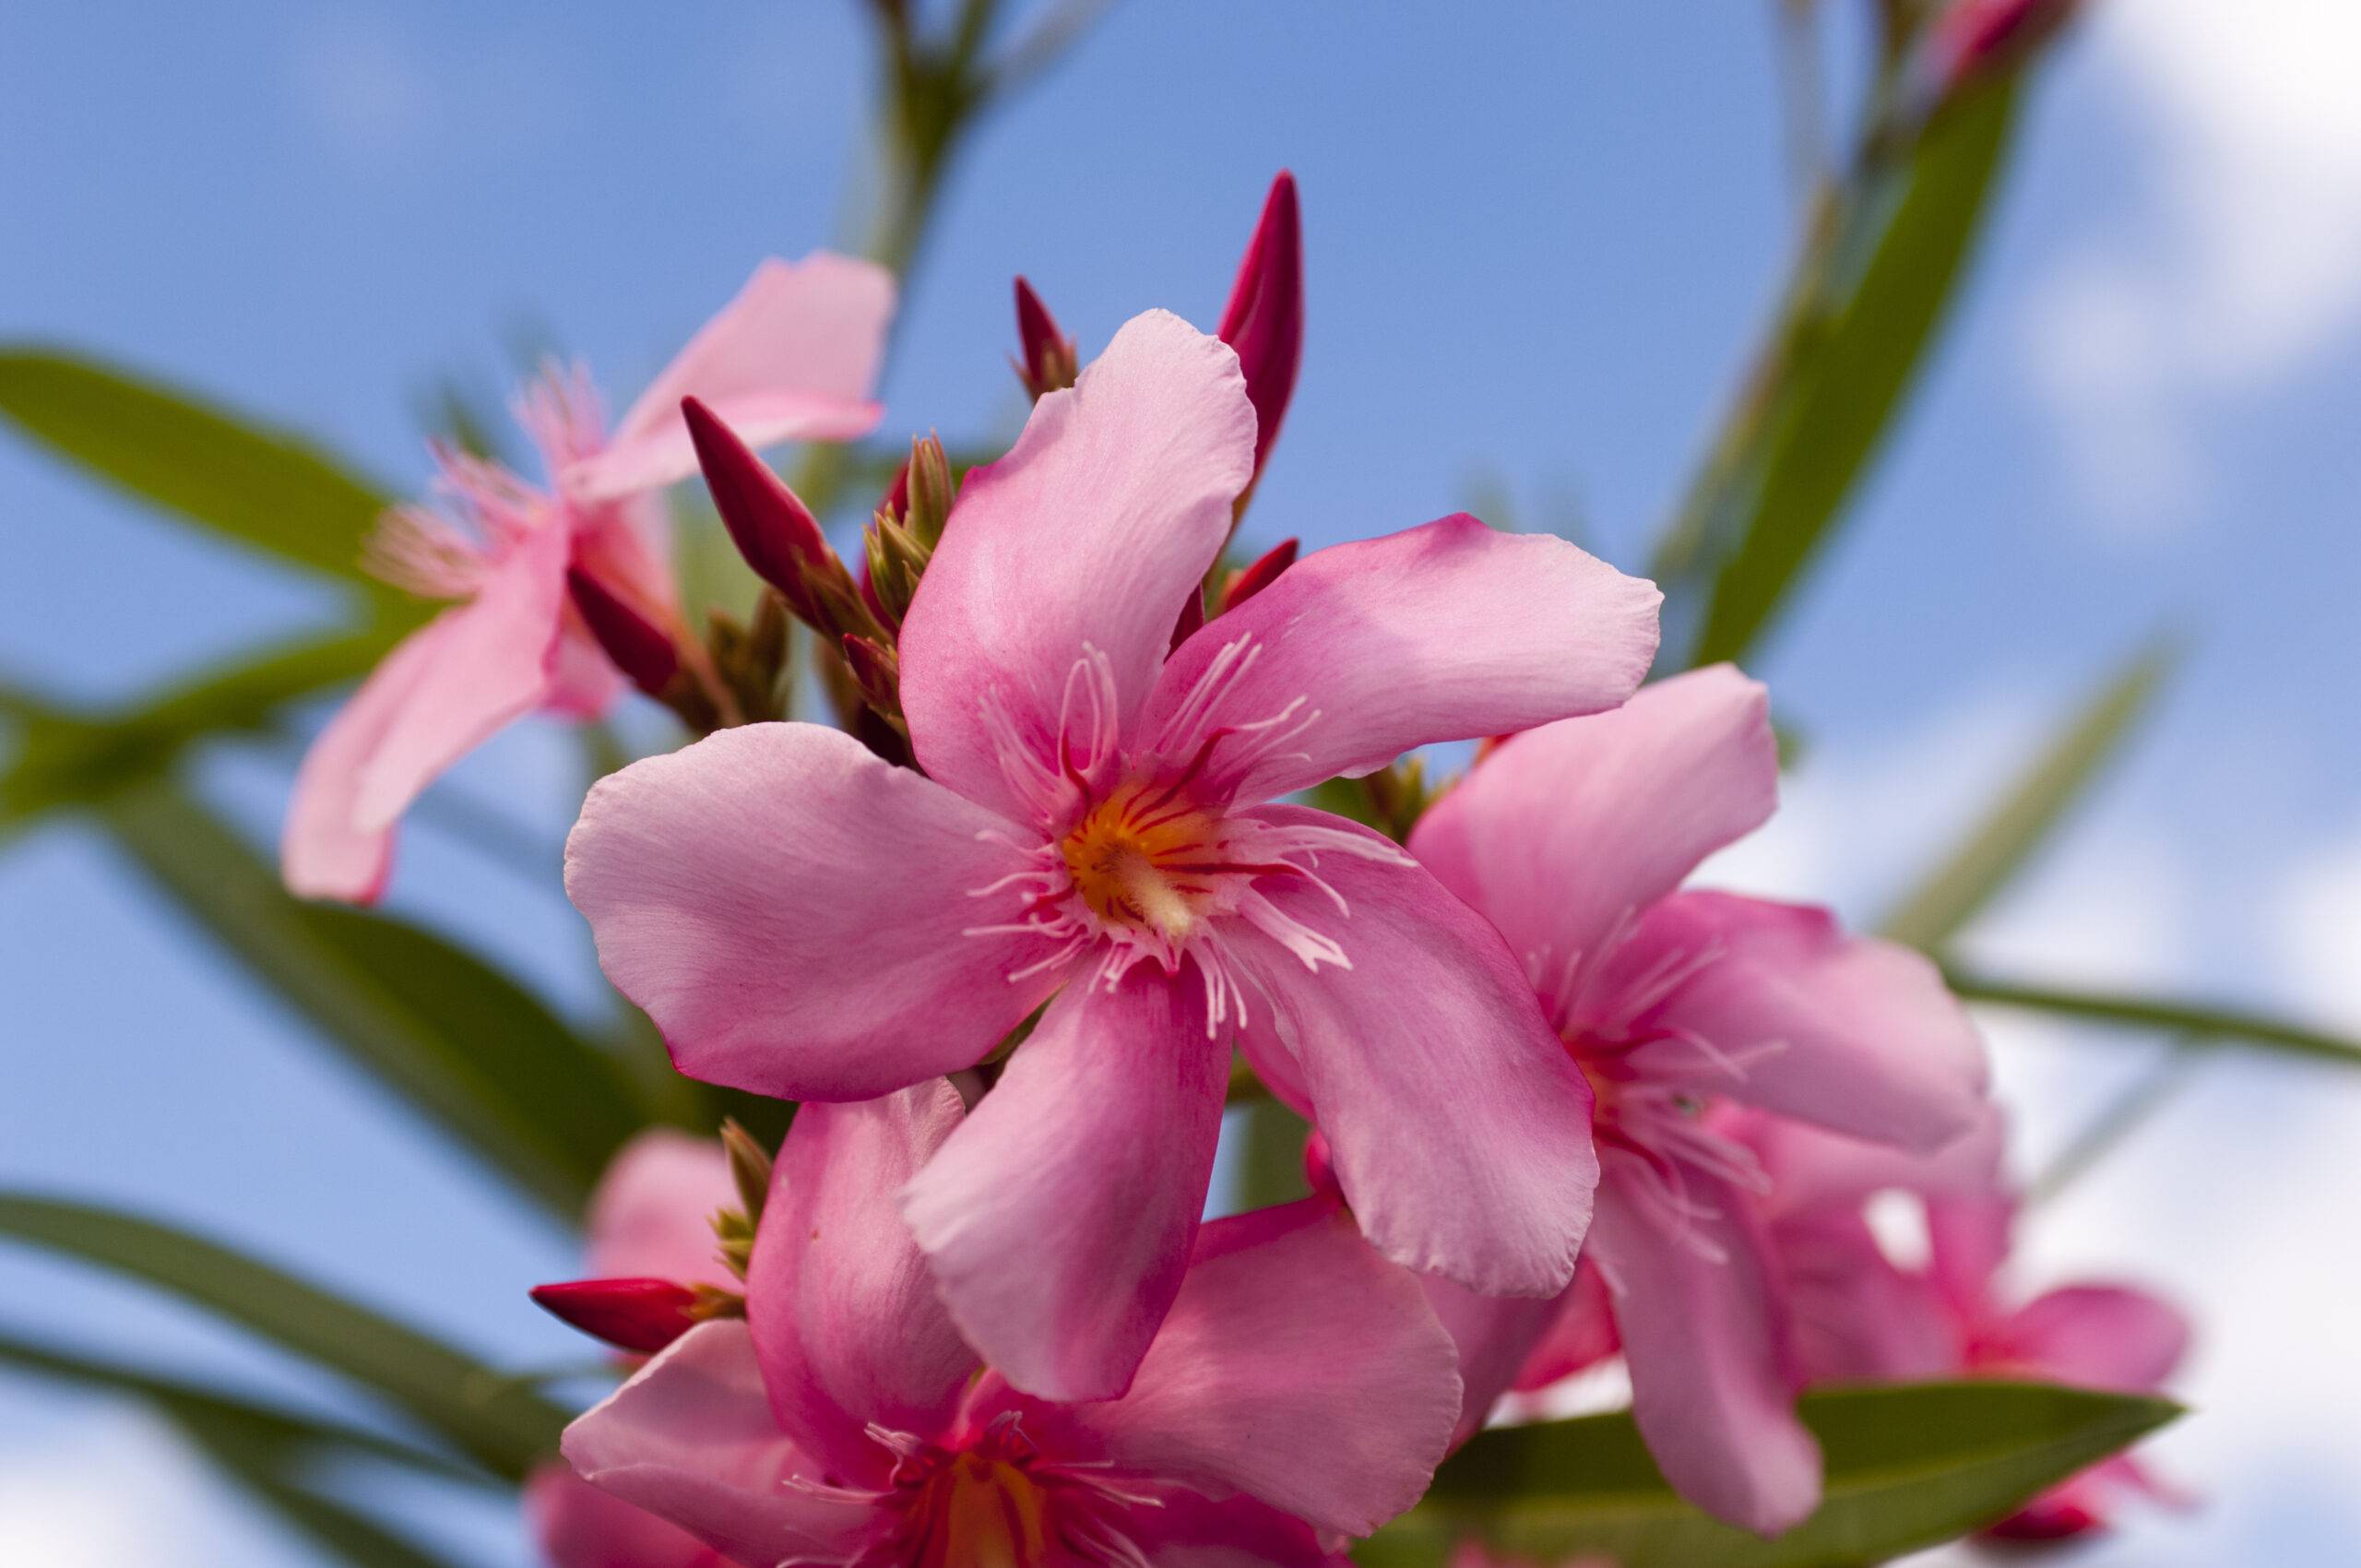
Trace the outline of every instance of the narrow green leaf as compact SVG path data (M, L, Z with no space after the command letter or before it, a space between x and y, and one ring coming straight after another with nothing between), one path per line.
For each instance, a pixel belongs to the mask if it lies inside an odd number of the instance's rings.
M233 1436L247 1450L276 1464L291 1464L320 1456L357 1456L387 1462L434 1478L487 1485L492 1478L467 1463L382 1433L267 1405L232 1394L0 1335L0 1364L55 1380L145 1401L183 1424Z
M2016 101L2013 86L1998 86L1980 94L1926 139L1909 161L1904 187L1856 286L1800 353L1786 363L1758 448L1734 467L1731 496L1716 504L1738 520L1723 530L1737 542L1716 569L1690 663L1739 659L1749 653L1827 537L1902 404L1959 280L2010 144Z
M2159 639L2138 654L2059 727L2029 768L1944 861L1910 893L1882 924L1883 935L1930 951L1945 944L2024 866L2130 737L2178 659L2176 645Z
M71 806L93 804L169 773L187 749L212 737L260 731L291 701L366 673L425 613L390 603L369 626L279 643L214 667L118 711L82 713L27 702L10 704L20 725L15 752L0 779L0 829L23 826L43 814Z
M1964 999L2078 1020L2139 1029L2169 1031L2190 1036L2192 1049L2209 1050L2237 1042L2348 1066L2361 1067L2361 1041L2267 1015L2236 1007L2019 982L1947 966L1944 976L1952 992Z
M51 452L129 493L241 544L341 578L365 582L358 567L362 546L387 503L384 493L298 436L239 419L193 396L129 372L53 349L19 344L0 350L0 412Z
M320 1030L329 1043L562 1217L575 1214L615 1149L646 1123L617 1063L600 1048L575 1034L530 993L467 952L433 934L389 917L295 899L285 892L275 871L215 815L174 786L160 784L119 796L100 814L110 833L180 909Z
M1426 1502L1354 1552L1364 1568L1440 1567L1454 1543L1475 1536L1499 1550L1548 1562L1592 1552L1628 1568L1857 1568L1947 1540L1999 1519L2035 1494L2173 1420L2179 1408L2162 1399L2023 1384L1974 1383L1817 1390L1803 1396L1799 1414L1820 1440L1827 1464L1823 1503L1811 1519L1770 1542L1710 1518L1678 1498L1658 1474L1627 1413L1485 1431L1446 1463Z
M519 1480L535 1459L552 1452L565 1414L553 1404L438 1340L273 1266L207 1239L148 1219L86 1204L0 1192L0 1235L153 1284L371 1390L502 1477Z

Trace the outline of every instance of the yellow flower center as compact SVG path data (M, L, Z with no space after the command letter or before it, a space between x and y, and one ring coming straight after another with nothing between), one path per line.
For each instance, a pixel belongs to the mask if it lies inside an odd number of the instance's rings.
M1061 849L1075 887L1092 912L1106 922L1153 931L1175 944L1186 940L1200 924L1202 902L1215 892L1214 877L1233 868L1221 862L1218 819L1176 798L1170 790L1130 785L1094 808L1063 841Z
M1004 1458L971 1452L950 1458L926 1480L926 1532L915 1568L1044 1568L1050 1559L1045 1491L1024 1469Z

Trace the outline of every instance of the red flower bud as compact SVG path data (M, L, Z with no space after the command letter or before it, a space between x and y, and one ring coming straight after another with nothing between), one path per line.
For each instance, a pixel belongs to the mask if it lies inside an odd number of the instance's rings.
M1232 574L1222 594L1217 613L1226 613L1235 609L1275 581L1296 561L1299 541L1291 538L1283 541L1250 565Z
M1298 377L1304 323L1304 285L1300 224L1296 188L1291 173L1283 171L1273 183L1257 229L1245 254L1216 334L1238 353L1258 422L1255 459L1257 475L1275 442Z
M1020 275L1014 279L1015 307L1022 358L1018 372L1031 396L1037 400L1047 392L1072 386L1077 377L1079 362L1074 342L1064 335L1026 279Z
M682 410L713 503L740 552L755 573L779 592L798 616L811 623L815 601L809 582L844 572L808 506L734 433L694 397L682 398Z
M573 1327L626 1351L654 1355L695 1325L696 1294L686 1286L658 1278L609 1278L536 1286L529 1293L536 1303Z
M609 659L645 694L661 698L679 670L679 654L670 637L581 567L569 567L567 579L572 600L582 620Z
M1955 0L1936 21L1929 38L1929 62L1938 90L1949 92L1971 77L2034 48L2071 18L2078 6L2077 0Z

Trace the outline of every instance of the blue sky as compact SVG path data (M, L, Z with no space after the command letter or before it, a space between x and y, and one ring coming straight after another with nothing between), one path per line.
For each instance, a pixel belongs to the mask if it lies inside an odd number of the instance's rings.
M2215 992L2361 1026L2361 727L2354 723L2355 421L2361 413L2361 115L2342 75L2361 28L2336 0L2119 0L2066 48L2026 125L2023 159L1944 352L1844 540L1757 668L1810 748L1780 825L1722 868L1731 878L1870 915L2035 743L2047 717L2156 626L2181 627L2194 649L2161 718L2057 852L1977 930L1982 953L2029 971ZM1015 421L1007 278L1025 270L1090 352L1133 311L1161 304L1209 324L1274 169L1302 181L1312 295L1304 378L1250 528L1321 543L1422 522L1502 484L1528 515L1574 504L1596 549L1636 569L1740 362L1786 252L1790 225L1766 7L1204 4L1121 6L1062 70L979 134L906 303L887 426L984 436ZM449 373L496 389L517 338L543 335L585 358L620 405L767 252L794 255L836 236L856 202L869 65L847 3L511 8L449 4L44 7L14 18L0 81L0 335L54 340L137 364L319 436L402 489L422 479L418 399ZM135 1202L293 1260L505 1360L538 1365L575 1353L519 1291L568 1267L564 1240L489 1197L435 1144L323 1059L275 1004L210 962L82 827L58 825L0 854L0 1180ZM2035 1277L2094 1268L2165 1281L2193 1301L2206 1337L2187 1389L2206 1410L2161 1450L2210 1504L2192 1520L2142 1525L2091 1562L2340 1561L2355 1548L2353 1268L2320 1241L2361 1196L2349 1158L2361 1087L2314 1070L2225 1060L2034 1230ZM190 537L0 439L0 676L79 700L123 696L185 664L334 613L322 592ZM0 1446L44 1455L59 1487L0 1485L0 1545L38 1539L71 1475L110 1464L149 1478L202 1563L302 1562L127 1414L8 1390ZM420 831L406 845L396 904L463 931L575 1007L598 1004L579 923L558 897ZM125 1292L0 1253L0 1325L58 1324L188 1364L237 1348ZM2004 1083L2035 1156L2141 1063L2142 1047L1994 1021ZM563 735L528 731L493 746L453 784L562 834L580 785ZM208 760L207 783L266 836L285 785L282 758L259 752ZM498 1518L455 1526L493 1555L519 1550ZM251 1354L248 1376L303 1386Z

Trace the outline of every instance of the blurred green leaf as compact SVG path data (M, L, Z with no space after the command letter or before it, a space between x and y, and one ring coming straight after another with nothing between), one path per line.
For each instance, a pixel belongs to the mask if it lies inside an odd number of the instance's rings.
M0 1235L155 1285L374 1392L500 1476L519 1480L536 1458L552 1452L565 1415L558 1407L441 1341L219 1243L154 1221L90 1205L19 1194L0 1193Z
M1883 924L1883 935L1931 951L1949 941L2029 860L2130 738L2177 660L2177 646L2160 640L2149 646L2116 674L2059 728L2028 770L1947 859L1907 897Z
M2142 996L2019 982L1987 976L1954 966L1945 966L1945 979L1954 993L1966 1000L2099 1024L2188 1034L2193 1050L2209 1050L2237 1042L2348 1066L2361 1066L2361 1041L2248 1010Z
M1799 1414L1821 1441L1827 1465L1823 1503L1812 1518L1773 1541L1714 1521L1683 1502L1663 1482L1627 1413L1484 1431L1443 1465L1425 1503L1356 1550L1355 1561L1370 1568L1441 1565L1455 1542L1476 1536L1499 1550L1548 1562L1591 1552L1630 1568L1857 1568L1961 1536L2004 1516L2033 1495L2165 1424L2180 1412L2168 1400L2025 1384L1971 1383L1820 1390L1803 1396Z
M1691 665L1740 659L1750 652L1826 537L1898 411L1959 279L2009 146L2015 113L2015 89L2002 84L1982 92L1928 137L1908 160L1901 191L1856 281L1803 337L1769 391L1771 405L1721 490L1703 504L1719 517L1706 530L1734 541L1716 567L1690 659Z
M317 690L364 675L421 617L390 602L368 627L285 641L205 671L118 711L76 712L24 699L10 705L19 724L16 751L0 780L0 830L22 826L40 815L65 807L100 803L121 790L163 777L190 747L215 736L261 731L285 706Z
M186 393L86 358L35 345L0 348L0 412L51 452L118 487L236 542L350 581L367 583L358 567L362 544L387 504L386 493L299 436L243 421Z
M243 1396L0 1335L0 1365L148 1403L182 1424L234 1437L244 1449L279 1466L315 1457L354 1455L388 1462L432 1477L483 1484L492 1479L469 1464L384 1434L255 1402Z
M562 1217L575 1215L613 1151L647 1122L613 1057L568 1028L529 992L452 943L386 916L297 900L285 891L276 872L215 815L174 786L159 784L119 796L101 812L101 822L164 894L346 1055Z

